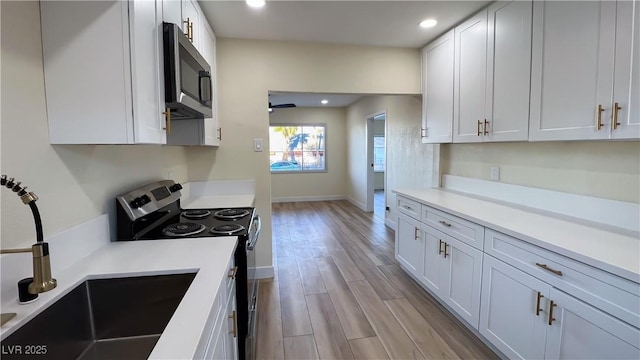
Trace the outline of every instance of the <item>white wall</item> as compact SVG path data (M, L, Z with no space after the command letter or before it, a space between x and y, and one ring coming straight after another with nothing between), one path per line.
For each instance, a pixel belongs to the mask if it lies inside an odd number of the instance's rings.
M45 101L39 13L39 3L35 1L15 2L1 1L1 8L1 146L0 172L19 179L41 198L37 202L42 216L45 235L58 232L107 212L114 213L116 195L142 183L165 178L170 170L177 181L187 181L187 164L184 147L138 146L87 146L83 145L55 146L49 145ZM5 248L29 245L36 239L31 211L12 193L4 187L1 192L1 222L0 245ZM53 253L52 262L56 259Z
M292 201L300 199L315 200L343 198L345 194L346 166L346 157L344 156L346 148L346 108L293 108L289 109L277 109L269 118L271 124L326 124L326 158L327 172L321 173L271 173L271 190L272 201Z
M499 165L501 181L506 183L534 187L628 202L640 203L640 141L577 141L569 142L462 144L442 144L441 173L490 180L490 166Z
M223 128L222 146L218 149L194 147L188 150L189 180L254 178L256 182L256 206L264 221L263 236L257 247L257 266L268 266L272 264L271 227L271 178L268 152L253 152L253 138L264 138L264 148L268 148L268 91L373 94L371 93L414 94L420 92L420 58L418 49L408 49L317 44L292 42L241 40L219 38L217 44L217 58L219 102L218 116Z
M433 179L438 177L439 145L422 144L420 139L421 117L421 99L417 96L373 96L364 98L351 106L347 110L347 124L349 163L349 177L347 186L347 196L355 202L364 204L366 200L366 160L364 136L366 128L366 117L380 110L386 111L387 176L386 203L390 208L386 218L394 223L397 216L395 205L395 195L390 192L396 188L411 187L426 187L437 186Z

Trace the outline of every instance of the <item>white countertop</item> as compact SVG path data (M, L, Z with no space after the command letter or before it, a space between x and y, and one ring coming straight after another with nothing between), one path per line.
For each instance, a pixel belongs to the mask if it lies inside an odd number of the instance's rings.
M213 195L209 196L190 197L181 199L181 207L184 209L213 208L242 207L254 207L255 199L255 195Z
M27 305L3 304L2 312L14 312L19 314L0 329L1 340L5 338L85 280L99 278L107 278L197 272L196 276L156 345L150 357L154 359L189 359L193 358L208 320L207 316L214 303L217 291L229 270L226 266L235 249L237 237L217 237L187 239L120 242L109 243L69 268L54 275L58 282L57 288L45 293L40 294L38 301Z
M422 189L399 189L392 192L484 226L531 243L636 282L640 284L640 238L605 230L600 228L553 217L553 214L542 214L464 195L437 188L426 188Z

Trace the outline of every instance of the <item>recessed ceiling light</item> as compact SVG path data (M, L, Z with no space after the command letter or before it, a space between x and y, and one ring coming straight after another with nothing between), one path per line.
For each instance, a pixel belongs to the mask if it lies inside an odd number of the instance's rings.
M434 19L424 19L426 20L422 20L419 24L420 27L425 28L429 28L434 27L437 23L438 22Z
M247 5L254 8L260 8L264 6L265 6L265 0L245 0Z
M321 99L321 103L324 105L328 104L329 101L327 99L323 99L322 101Z

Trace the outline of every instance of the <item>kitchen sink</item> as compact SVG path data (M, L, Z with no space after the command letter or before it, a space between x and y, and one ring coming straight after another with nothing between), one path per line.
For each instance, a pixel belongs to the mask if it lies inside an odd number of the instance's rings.
M187 290L196 273L88 280L79 285L1 342L2 348L2 359L23 359L27 358L48 359L147 359Z

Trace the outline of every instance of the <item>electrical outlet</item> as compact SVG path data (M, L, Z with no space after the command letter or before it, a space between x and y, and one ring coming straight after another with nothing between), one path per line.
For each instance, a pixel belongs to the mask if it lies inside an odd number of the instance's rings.
M497 166L492 166L490 172L490 179L495 181L499 181L500 179L500 168Z
M167 179L172 180L173 180L173 173L172 171L168 171L167 174Z

